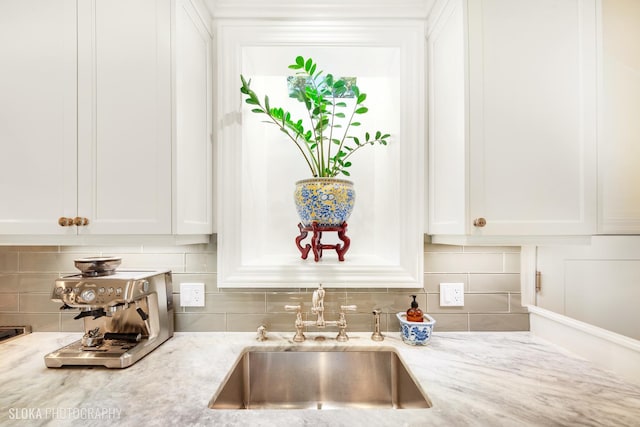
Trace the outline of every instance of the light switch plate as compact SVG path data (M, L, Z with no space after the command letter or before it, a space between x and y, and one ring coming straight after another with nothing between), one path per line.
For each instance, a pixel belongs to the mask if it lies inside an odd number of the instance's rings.
M180 283L180 305L183 307L205 307L204 298L204 283Z
M440 307L460 307L464 306L464 283L440 283Z

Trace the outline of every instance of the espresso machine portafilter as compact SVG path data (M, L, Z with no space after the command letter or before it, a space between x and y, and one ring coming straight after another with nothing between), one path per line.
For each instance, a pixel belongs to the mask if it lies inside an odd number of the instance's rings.
M107 257L76 259L76 265L83 273L56 279L51 300L62 303L61 310L76 310L80 312L73 318L83 322L84 333L83 338L44 356L47 367L57 368L65 366L104 366L108 368L124 368L132 365L168 339L173 336L174 328L172 293L172 278L170 270L144 271L115 270L120 263L120 258Z

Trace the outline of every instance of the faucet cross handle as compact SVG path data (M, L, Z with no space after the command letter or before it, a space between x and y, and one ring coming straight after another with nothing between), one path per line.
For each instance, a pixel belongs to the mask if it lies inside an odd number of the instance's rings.
M285 305L285 311L296 311L296 320L294 324L295 325L296 333L293 339L294 342L301 342L305 340L305 337L303 333L304 326L304 322L302 318L302 305Z
M257 335L256 339L259 341L264 341L267 339L266 334L266 326L264 325L260 325L257 329Z

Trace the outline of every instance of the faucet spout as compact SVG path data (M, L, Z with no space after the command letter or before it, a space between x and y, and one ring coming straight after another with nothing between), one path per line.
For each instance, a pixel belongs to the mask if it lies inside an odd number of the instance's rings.
M316 326L321 327L327 326L324 317L324 301L325 291L320 283L319 286L313 293L312 298L312 313L317 315Z

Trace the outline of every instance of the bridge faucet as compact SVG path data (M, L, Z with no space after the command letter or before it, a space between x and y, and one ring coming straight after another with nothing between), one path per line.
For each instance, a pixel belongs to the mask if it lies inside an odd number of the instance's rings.
M315 326L319 328L324 328L328 326L336 326L339 330L336 340L339 342L344 342L348 341L348 337L346 333L347 324L346 320L345 311L356 311L357 305L340 305L341 310L337 321L326 321L324 318L324 302L325 290L320 283L318 288L313 292L312 299L312 305L311 312L317 316L316 321L304 321L302 317L302 305L285 305L286 311L296 311L296 319L294 325L296 329L296 333L293 339L294 342L302 342L306 339L302 330L307 326Z

